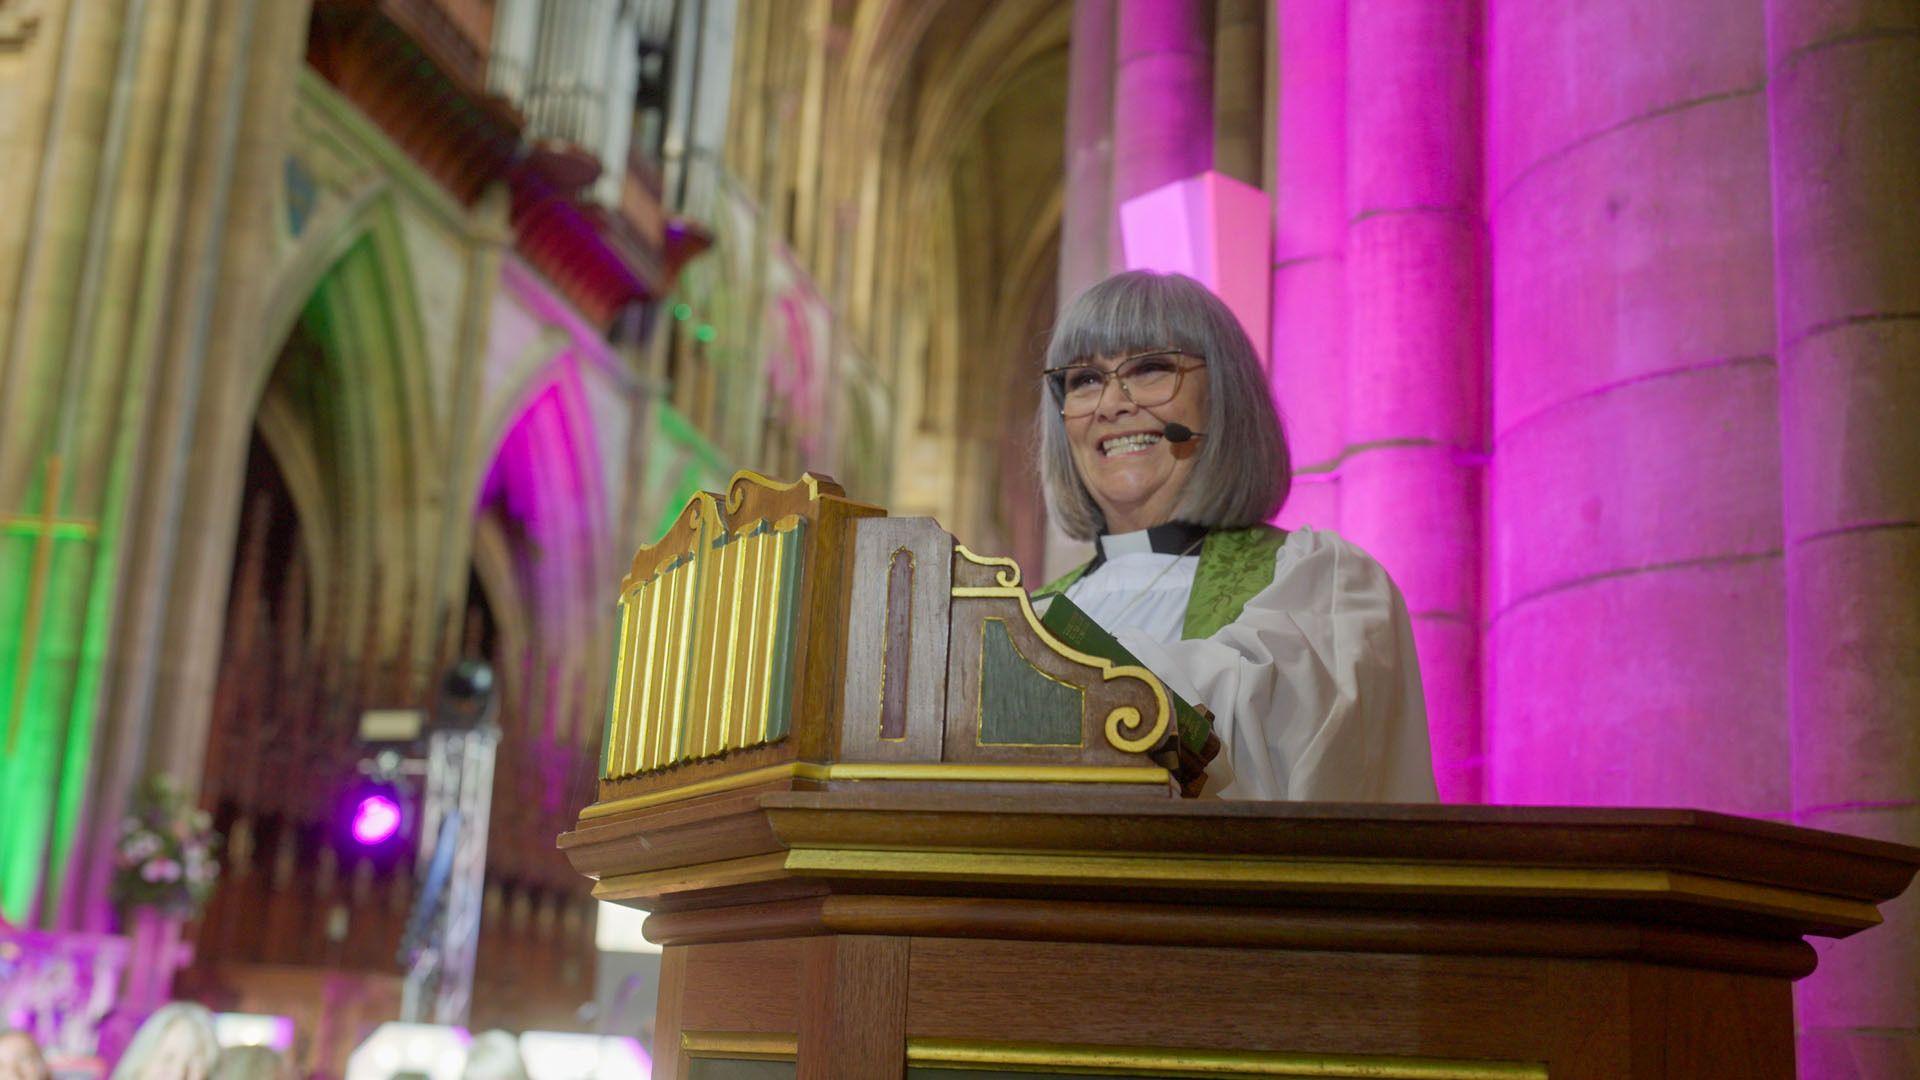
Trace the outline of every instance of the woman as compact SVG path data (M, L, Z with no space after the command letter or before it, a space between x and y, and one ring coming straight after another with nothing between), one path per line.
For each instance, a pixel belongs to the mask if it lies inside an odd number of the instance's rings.
M1180 695L1211 710L1222 750L1207 767L1206 793L1228 798L1408 802L1435 801L1423 695L1405 601L1378 562L1332 533L1305 528L1289 533L1268 526L1290 488L1289 452L1258 356L1231 311L1203 285L1183 276L1129 271L1093 286L1067 307L1051 340L1039 423L1043 480L1053 518L1068 535L1098 543L1094 559L1035 595L1065 594Z
M212 1014L203 1007L193 1003L173 1002L160 1007L141 1025L112 1071L110 1080L206 1080L220 1052L215 1034Z

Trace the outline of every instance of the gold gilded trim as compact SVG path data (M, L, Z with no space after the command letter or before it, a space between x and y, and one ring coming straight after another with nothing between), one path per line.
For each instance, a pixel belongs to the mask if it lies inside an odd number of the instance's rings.
M785 872L783 852L765 854L651 871L605 877L597 882L592 891L593 897L600 900L638 899L673 892L681 892L761 882L781 878Z
M1171 776L1160 766L1101 766L862 762L825 765L809 762L778 764L653 792L588 805L579 814L584 821L789 778L818 782L879 780L916 781L1143 784L1165 784Z
M693 1058L724 1058L758 1060L797 1060L797 1034L735 1031L682 1031L680 1045L683 1053Z
M726 584L730 587L727 599L728 616L723 651L725 659L723 672L712 689L718 703L716 722L719 730L718 743L720 749L734 749L744 745L744 729L736 736L736 703L733 693L740 643L741 608L747 575L743 557L744 545L740 536L726 538L722 548L722 562Z
M1233 1050L1169 1049L1113 1046L909 1038L906 1043L908 1065L931 1069L975 1069L987 1067L1013 1071L1049 1071L1091 1075L1151 1076L1173 1078L1247 1077L1388 1080L1547 1080L1549 1074L1545 1063L1380 1055L1332 1055Z
M1071 853L1023 854L983 851L796 848L787 854L788 870L922 880L965 879L1007 881L1044 880L1061 884L1083 883L1190 886L1198 883L1227 888L1289 887L1303 891L1420 891L1461 895L1552 894L1586 897L1675 898L1767 915L1802 919L1810 917L1863 929L1881 920L1872 904L1774 887L1653 869L1521 867L1212 856L1103 855Z
M823 781L828 779L828 767L808 762L791 762L778 764L653 792L592 804L580 811L580 819L584 821L683 800L790 778Z
M640 544L620 585L623 593L642 581L633 570L649 553L665 548L675 556L692 555L715 536L723 534L725 530L718 499L712 492L698 491L692 496L663 536L655 544ZM686 536L680 535L683 528Z
M735 472L729 480L726 489L726 508L729 513L737 513L744 503L745 485L752 485L774 493L790 492L804 486L809 501L819 501L822 493L821 478L805 471L797 480L790 482L778 481L752 470L742 469ZM828 494L839 494L836 489Z
M955 551L970 563L995 569L995 581L999 587L1018 589L1021 585L1021 572L1018 563L1011 558L982 556L968 549L965 545L956 542Z
M839 763L828 767L828 778L834 780L896 780L919 781L1077 783L1162 784L1170 779L1168 771L1158 766L1097 766L937 763Z

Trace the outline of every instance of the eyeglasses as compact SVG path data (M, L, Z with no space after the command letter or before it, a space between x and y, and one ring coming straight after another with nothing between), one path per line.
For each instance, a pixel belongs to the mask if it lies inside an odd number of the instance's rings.
M1092 413L1104 397L1108 380L1117 379L1124 394L1136 406L1150 408L1165 404L1177 394L1185 373L1206 366L1203 358L1172 350L1157 350L1125 357L1109 371L1091 364L1079 363L1047 369L1043 372L1063 418L1075 419ZM1184 358L1199 361L1191 364L1180 363Z

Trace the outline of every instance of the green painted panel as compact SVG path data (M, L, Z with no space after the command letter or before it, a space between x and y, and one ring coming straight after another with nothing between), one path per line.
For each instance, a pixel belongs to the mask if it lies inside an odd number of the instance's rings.
M1014 644L1004 618L990 617L982 621L981 638L978 742L982 745L1078 746L1082 744L1084 695L1081 689L1057 680L1033 666Z

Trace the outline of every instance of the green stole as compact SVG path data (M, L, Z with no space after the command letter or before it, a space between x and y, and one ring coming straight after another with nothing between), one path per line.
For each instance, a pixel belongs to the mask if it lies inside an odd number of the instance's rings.
M1205 639L1236 619L1252 597L1272 583L1277 553L1287 537L1287 532L1264 524L1244 528L1209 532L1202 544L1200 558L1183 623L1183 639ZM1031 594L1035 601L1066 592L1086 571L1089 564L1083 564Z

